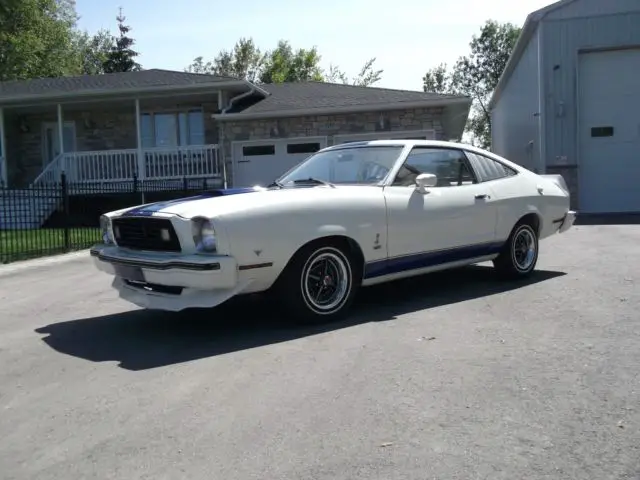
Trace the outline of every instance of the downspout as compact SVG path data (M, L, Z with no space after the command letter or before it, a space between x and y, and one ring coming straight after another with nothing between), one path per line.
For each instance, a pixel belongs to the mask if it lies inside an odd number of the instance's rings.
M537 160L537 167L534 171L539 174L546 174L547 158L546 125L546 99L545 76L544 77L546 56L543 50L546 44L543 40L543 22L541 18L537 26L537 43L538 53L537 57L538 69L538 107L539 115L538 120L539 136L538 140L539 144L539 157Z
M224 122L219 122L219 131L220 141L219 152L221 156L223 179L223 188L228 189L228 184L226 166L225 143ZM252 84L251 84L250 90L229 99L227 106L221 110L221 114L226 114L233 107L234 103L255 93L257 88ZM219 104L221 104L222 95L219 91ZM230 155L234 155L232 151Z

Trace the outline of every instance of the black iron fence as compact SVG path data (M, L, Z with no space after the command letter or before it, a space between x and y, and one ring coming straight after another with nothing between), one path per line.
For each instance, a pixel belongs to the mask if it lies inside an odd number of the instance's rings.
M187 178L172 180L139 180L135 178L127 181L104 183L80 183L68 182L63 174L59 182L18 188L9 188L0 184L0 263L4 263L85 249L100 241L99 217L103 213L140 204L174 199L192 195L219 186L219 180L208 178Z

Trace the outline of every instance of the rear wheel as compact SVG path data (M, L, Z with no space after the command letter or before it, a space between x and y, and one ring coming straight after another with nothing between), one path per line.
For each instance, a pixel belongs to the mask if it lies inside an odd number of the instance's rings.
M493 262L496 269L500 275L506 278L521 278L530 275L536 265L538 257L538 249L539 245L538 236L534 228L528 223L524 222L520 222L513 229L501 253Z
M275 290L278 299L295 321L305 323L322 323L334 321L342 317L347 311L352 302L356 292L360 285L361 268L353 259L348 249L341 245L335 244L313 244L304 248L296 254L277 282Z

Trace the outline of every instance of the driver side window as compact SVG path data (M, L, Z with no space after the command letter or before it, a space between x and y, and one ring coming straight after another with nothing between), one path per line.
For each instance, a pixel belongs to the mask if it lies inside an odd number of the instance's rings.
M467 159L462 151L454 149L427 147L415 147L409 154L404 163L398 172L392 185L397 186L411 186L415 184L415 180L418 175L424 173L429 173L437 176L437 187L445 187L465 185L475 183L475 179L471 170Z

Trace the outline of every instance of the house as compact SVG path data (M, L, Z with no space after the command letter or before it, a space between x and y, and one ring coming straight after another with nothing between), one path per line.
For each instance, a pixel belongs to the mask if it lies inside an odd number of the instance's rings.
M494 93L490 104L492 123L492 150L540 173L561 173L571 189L573 207L585 213L600 213L640 211L640 2L636 0L562 0L529 15L509 61Z
M316 150L328 145L365 139L388 138L460 138L468 116L471 100L467 97L313 82L275 85L256 85L240 79L153 69L144 71L103 75L40 79L0 83L0 163L3 181L15 189L59 181L62 172L73 183L109 184L137 179L175 179L205 177L227 186L243 186L268 183Z

